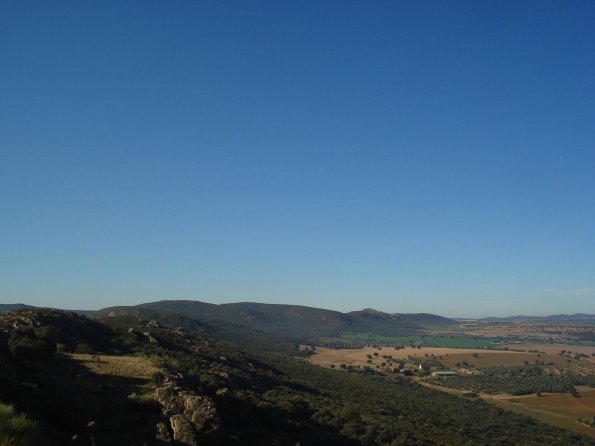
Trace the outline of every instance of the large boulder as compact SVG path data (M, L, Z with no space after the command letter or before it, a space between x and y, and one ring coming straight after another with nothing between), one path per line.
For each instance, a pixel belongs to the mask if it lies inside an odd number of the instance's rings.
M184 403L173 385L168 385L156 389L156 397L157 401L160 405L163 413L167 416L172 415L178 413L182 413L184 410Z
M185 445L210 444L215 444L221 431L221 422L214 402L210 397L199 395L192 391L183 389L170 382L156 390L156 398L164 415L169 418L173 440L177 443Z
M169 431L167 427L164 422L160 422L155 426L156 432L156 438L159 442L164 443L171 443L172 439Z
M180 392L180 396L183 398L184 404L184 413L190 420L198 431L204 434L208 434L212 432L217 431L220 427L220 422L214 402L209 397L196 395L192 392L188 392Z
M188 446L198 446L196 439L196 433L194 428L191 422L184 415L180 414L176 414L170 417L171 428L173 433L174 441L178 444Z

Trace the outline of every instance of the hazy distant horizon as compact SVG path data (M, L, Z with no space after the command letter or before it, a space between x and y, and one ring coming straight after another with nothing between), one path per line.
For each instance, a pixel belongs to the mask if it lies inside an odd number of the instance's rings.
M389 312L428 312L452 317L595 312L595 87L595 2L252 2L68 2L0 2L1 103L0 200L4 212L0 222L0 301L83 309L190 296L207 296L209 301L250 300L322 307L345 311L370 307Z
M304 306L345 313L370 309L390 314L401 313L427 313L457 319L480 319L492 317L501 318L522 316L531 317L542 317L556 315L565 315L584 314L595 315L595 313L591 313L587 311L566 312L554 313L541 313L537 312L527 313L503 314L467 315L446 314L429 311L417 311L414 309L407 311L395 311L372 307L365 307L343 310L336 308L331 308L322 306L306 305L295 303L284 303L266 302L255 300L233 300L218 302L213 302L208 300L196 299L156 299L158 300L145 301L129 304L124 303L115 305L100 306L95 308L87 308L61 307L54 305L32 305L32 306L51 308L74 311L95 311L110 307L123 306L125 307L160 301L192 301L220 305L224 304L247 303L275 304L282 305L293 305ZM25 305L31 305L29 302L6 302L6 304Z

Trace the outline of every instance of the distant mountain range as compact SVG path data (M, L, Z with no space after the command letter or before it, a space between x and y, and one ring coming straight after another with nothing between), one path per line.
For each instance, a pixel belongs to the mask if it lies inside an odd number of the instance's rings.
M247 302L224 304L213 304L199 301L181 300L166 300L131 306L108 307L97 311L75 311L79 314L98 319L118 315L142 313L146 317L153 315L153 319L172 318L179 318L179 325L202 323L214 324L225 324L225 331L230 332L229 327L235 325L265 333L273 333L292 338L333 337L343 332L364 332L382 335L407 335L421 330L428 325L443 326L457 323L457 320L426 313L397 313L391 314L368 308L362 310L345 313L306 306ZM530 316L490 317L477 320L484 322L552 322L595 323L595 315L580 313L570 315ZM0 304L0 313L21 308L35 308L25 304Z
M406 314L402 313L390 314L367 308L363 310L345 313L336 311L297 305L271 304L244 302L218 305L199 301L178 300L153 302L132 306L121 306L105 308L97 311L75 311L79 314L98 319L126 315L135 315L157 320L168 318L177 318L180 325L188 325L194 323L207 323L211 328L213 323L226 324L226 332L230 332L229 327L233 324L264 333L272 333L292 338L334 337L343 332L365 332L383 335L408 335L421 330L427 325L450 325L456 321L441 316L423 313ZM1 304L0 312L29 307L23 304Z
M370 332L389 335L408 334L422 329L424 325L450 325L455 321L440 316L423 314L390 314L371 309L345 313L336 311L296 305L269 304L245 302L219 305L196 301L160 301L129 307L113 307L100 310L90 316L99 318L135 310L155 310L178 314L197 320L207 322L216 321L241 325L264 332L274 332L293 337L314 337L335 336L342 332Z
M595 314L576 313L571 315L562 314L545 316L527 316L521 315L506 317L491 317L480 319L481 321L490 322L520 322L524 321L537 322L571 322L575 323L588 322L595 322Z

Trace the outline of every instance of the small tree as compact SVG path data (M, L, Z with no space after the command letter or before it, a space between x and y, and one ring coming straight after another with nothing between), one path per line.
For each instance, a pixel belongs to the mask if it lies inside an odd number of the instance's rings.
M50 359L56 353L56 344L46 337L42 336L37 336L33 330L16 330L11 333L9 341L9 351L12 357L17 361L29 362L36 361L42 361Z

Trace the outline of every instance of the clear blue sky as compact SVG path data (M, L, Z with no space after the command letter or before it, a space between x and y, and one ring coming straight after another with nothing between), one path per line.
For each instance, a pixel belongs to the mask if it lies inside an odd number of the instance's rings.
M301 304L343 310L371 307L390 312L434 312L450 317L595 311L595 1L407 1L204 1L17 1L0 2L0 301L82 309L155 300L187 298L215 302L252 301Z

